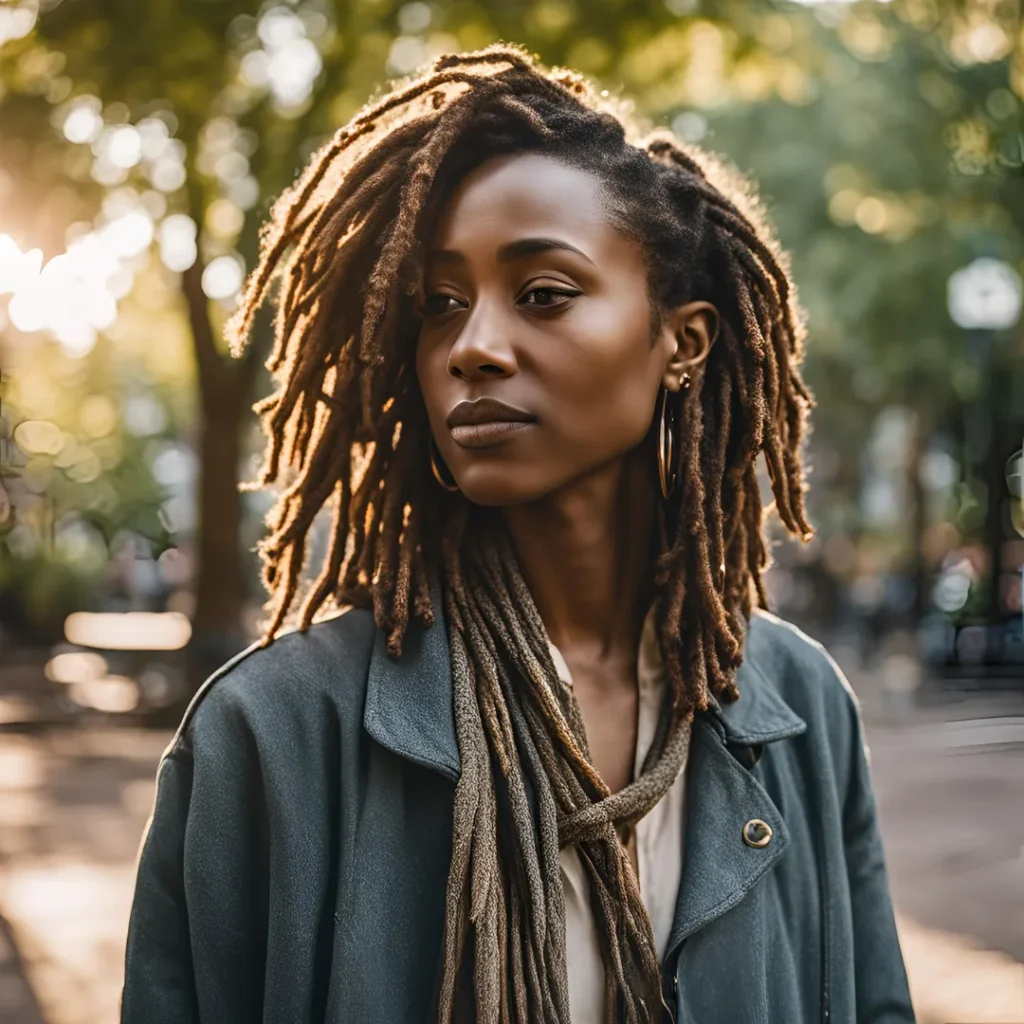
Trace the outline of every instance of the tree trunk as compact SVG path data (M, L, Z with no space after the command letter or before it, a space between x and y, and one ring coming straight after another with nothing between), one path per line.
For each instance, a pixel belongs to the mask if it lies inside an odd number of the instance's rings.
M188 308L198 379L200 420L197 452L200 466L197 490L197 520L195 587L192 640L189 647L189 690L195 690L207 675L240 650L247 641L242 624L242 613L247 595L240 537L242 502L238 487L241 451L241 427L247 410L254 370L258 360L252 348L237 360L220 352L215 344L207 300L201 285L203 266L199 260L182 274L182 289Z
M241 375L236 372L229 375L228 386L218 389L217 401L202 401L198 446L199 459L197 544L198 570L195 593L194 628L209 633L222 633L236 639L241 636L241 613L244 603L244 580L239 547L241 519L241 496L238 491L238 476L240 455L240 422L245 408L244 395L239 387Z

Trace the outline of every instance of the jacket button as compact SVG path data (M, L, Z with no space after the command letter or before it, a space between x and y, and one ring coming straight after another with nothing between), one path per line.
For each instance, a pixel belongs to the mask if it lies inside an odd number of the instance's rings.
M769 844L773 834L771 827L761 819L752 819L745 824L742 831L743 840L749 847L762 848Z

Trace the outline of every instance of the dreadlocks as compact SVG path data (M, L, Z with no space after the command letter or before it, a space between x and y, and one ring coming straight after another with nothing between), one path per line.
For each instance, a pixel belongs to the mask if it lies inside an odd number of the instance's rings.
M589 879L605 969L609 1020L650 1021L661 1002L660 974L651 928L618 830L639 820L665 793L683 765L694 713L738 696L734 679L752 606L766 604L762 576L768 562L755 460L763 451L778 513L790 532L807 537L800 448L810 397L799 374L805 330L786 264L750 195L715 161L664 132L633 142L632 127L577 74L541 69L519 48L503 46L440 58L429 74L406 83L361 112L319 151L302 177L278 200L262 237L261 258L230 327L236 348L245 343L257 311L280 270L274 347L267 364L279 387L256 406L270 441L256 486L284 483L260 549L270 612L267 643L297 603L310 528L322 508L334 511L326 556L297 613L301 629L331 602L371 607L393 655L399 653L410 618L433 622L432 593L444 593L461 772L455 792L453 850L448 886L439 1021L451 1021L465 993L475 1000L475 1019L490 1022L563 1021L568 1017L564 912L558 857L561 846L576 843ZM657 624L670 698L640 778L613 795L591 764L579 706L554 669L545 631L499 518L438 487L429 472L429 430L413 367L426 240L445 201L464 174L492 156L544 152L595 174L618 228L638 239L647 255L653 313L698 297L716 305L721 319L719 339L678 408L675 470L679 483L660 509L662 548L655 566Z

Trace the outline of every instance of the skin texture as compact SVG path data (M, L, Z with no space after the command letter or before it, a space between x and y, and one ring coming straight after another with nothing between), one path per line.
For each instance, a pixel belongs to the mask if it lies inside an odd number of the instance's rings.
M442 212L428 256L416 368L436 446L455 481L470 501L503 510L526 580L551 639L559 646L571 671L595 767L614 792L631 781L636 739L637 695L636 663L642 620L648 606L658 485L651 429L661 388L678 391L683 374L698 375L716 334L718 312L705 301L663 311L654 338L644 255L639 244L613 225L598 178L550 157L530 154L489 160L464 179ZM466 446L466 431L451 430L446 419L457 404L488 397L528 413L529 424ZM528 239L556 240L561 247L522 244Z

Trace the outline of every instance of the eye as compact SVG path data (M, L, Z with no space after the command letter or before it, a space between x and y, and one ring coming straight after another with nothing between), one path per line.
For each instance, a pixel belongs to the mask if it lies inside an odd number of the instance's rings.
M421 317L438 317L462 307L461 303L452 296L442 293L435 293L426 297L419 311Z
M543 308L556 308L563 305L580 294L577 290L547 286L533 288L524 293L520 300L521 304ZM533 301L528 301L531 296Z

